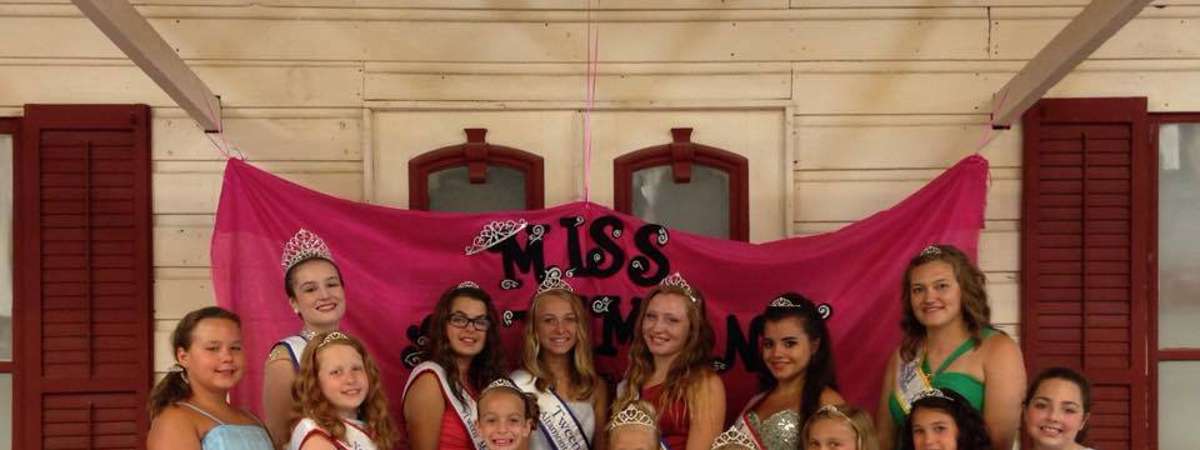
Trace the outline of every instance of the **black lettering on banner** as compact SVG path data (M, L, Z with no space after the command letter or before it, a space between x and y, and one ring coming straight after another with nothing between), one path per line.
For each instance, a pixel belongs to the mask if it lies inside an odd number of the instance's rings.
M670 273L670 263L666 257L658 248L666 245L666 229L660 225L646 224L638 229L634 237L634 243L643 256L633 257L628 267L627 272L631 281L639 286L648 287L656 285ZM655 266L656 270L650 273L650 265Z
M566 250L569 263L567 270L579 276L584 276L586 269L584 265L582 246L579 233L579 226L584 222L581 216L572 216L570 217L563 217L559 219L559 224L567 231L567 246Z
M590 276L607 278L619 272L624 264L626 255L623 250L614 239L622 237L624 230L624 224L614 215L598 217L590 226L589 235L599 248L591 249L588 253L588 260L584 262L587 268L585 273ZM605 255L606 253L612 256L611 260L606 261ZM605 262L609 262L607 266L603 266Z
M549 233L549 225L538 225L544 228L542 234L536 239L527 239L526 247L522 249L515 236L505 240L498 245L488 249L492 252L502 253L505 279L520 281L515 272L519 269L523 274L527 274L532 270L536 278L539 282L543 279L545 270L544 253L544 236ZM534 227L527 227L527 235L532 236Z
M758 343L763 329L763 319L761 315L754 316L749 323L749 336L744 335L736 315L731 314L726 316L726 339L725 354L720 360L726 370L733 368L739 356L744 363L747 371L754 371L760 369L761 363L757 350Z
M602 322L602 336L600 344L594 348L594 353L599 356L616 356L618 352L618 345L629 344L633 339L636 322L640 308L643 303L641 297L633 297L630 302L631 307L626 317L622 318L620 312L621 298L617 296L597 296L592 298L593 312L601 316ZM597 308L598 302L602 302L608 307L602 310Z

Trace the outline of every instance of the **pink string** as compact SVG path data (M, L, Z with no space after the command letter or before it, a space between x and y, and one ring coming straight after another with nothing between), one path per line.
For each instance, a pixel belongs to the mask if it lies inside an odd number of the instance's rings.
M586 94L586 100L584 112L583 160L584 182L584 202L590 202L592 144L592 137L591 114L594 108L598 61L598 44L599 30L597 26L593 33L592 10L591 0L588 0L587 9L587 45Z
M223 115L214 112L211 105L205 104L211 116L216 117L217 121L217 132L209 132L204 129L204 134L208 139L226 159L235 158L234 153L236 153L238 159L245 160L244 154L229 142L223 132ZM220 100L218 96L218 107Z

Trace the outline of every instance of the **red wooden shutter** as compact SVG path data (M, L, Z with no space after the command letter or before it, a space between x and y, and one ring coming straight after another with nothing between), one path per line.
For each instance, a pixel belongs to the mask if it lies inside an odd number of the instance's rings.
M1022 245L1022 345L1031 377L1044 368L1063 365L1082 371L1093 383L1094 404L1088 442L1104 450L1141 449L1148 445L1148 423L1147 310L1148 306L1147 243L1151 212L1148 200L1153 159L1148 146L1146 98L1118 98L1110 99L1043 99L1023 117L1024 156Z
M148 422L145 407L152 378L152 297L149 109L145 106L62 106L30 105L25 108L20 156L16 162L21 194L15 201L23 213L19 229L19 279L26 322L22 371L23 404L18 408L23 448L144 448Z

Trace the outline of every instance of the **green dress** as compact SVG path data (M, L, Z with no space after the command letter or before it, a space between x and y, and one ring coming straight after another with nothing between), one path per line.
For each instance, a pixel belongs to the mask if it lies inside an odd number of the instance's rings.
M972 339L968 338L947 357L936 371L931 370L927 359L922 354L921 370L930 381L933 388L953 390L964 397L972 407L982 413L984 406L985 384L975 377L961 372L945 372L947 368L960 357L976 347ZM899 426L904 423L906 415L895 394L894 389L889 397L889 408L893 421ZM983 340L998 332L989 327L982 330L981 335Z

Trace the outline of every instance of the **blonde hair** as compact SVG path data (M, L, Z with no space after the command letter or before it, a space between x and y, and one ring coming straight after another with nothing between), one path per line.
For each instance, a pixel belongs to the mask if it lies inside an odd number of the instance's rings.
M706 375L716 375L710 365L710 354L715 342L715 336L705 314L705 300L695 288L687 289L677 286L664 286L660 285L650 291L641 306L635 324L633 342L629 350L630 363L626 373L627 387L614 404L614 410L619 411L631 402L639 398L646 381L655 369L652 355L647 347L642 329L645 316L651 302L665 294L674 294L683 298L689 324L687 340L679 355L668 369L666 380L672 381L665 384L655 407L662 413L676 415L681 412L676 408L667 408L681 400L690 403L695 390ZM695 411L687 407L689 415Z
M536 432L540 415L540 409L536 397L532 394L524 392L514 387L501 385L502 386L490 386L481 392L476 403L476 420L478 421L483 415L482 407L485 398L497 394L507 394L515 396L522 402L523 416L524 419L530 421L530 430Z
M355 349L363 359L364 369L368 377L367 395L358 409L358 414L378 449L389 449L395 441L397 432L390 418L386 396L378 368L360 341L352 336L336 331L316 335L310 341L302 355L300 367L292 387L293 412L294 416L289 425L290 429L304 417L310 418L336 439L344 439L346 430L333 405L325 396L321 389L318 375L320 370L318 356L322 350L334 345L344 345Z
M871 417L862 409L847 404L827 405L820 408L807 419L801 432L800 448L806 447L811 427L817 422L823 420L829 420L838 421L846 424L856 433L856 450L879 450L880 446L876 434Z
M577 319L577 326L575 334L576 343L568 356L572 363L569 367L569 374L571 381L578 389L574 396L574 400L585 400L590 399L599 380L594 364L588 322L589 317L583 308L581 298L573 292L562 289L553 289L538 294L533 297L525 325L524 342L523 367L536 379L535 386L539 391L546 391L554 379L547 363L541 357L541 348L536 332L536 324L542 298L555 297L566 300Z

